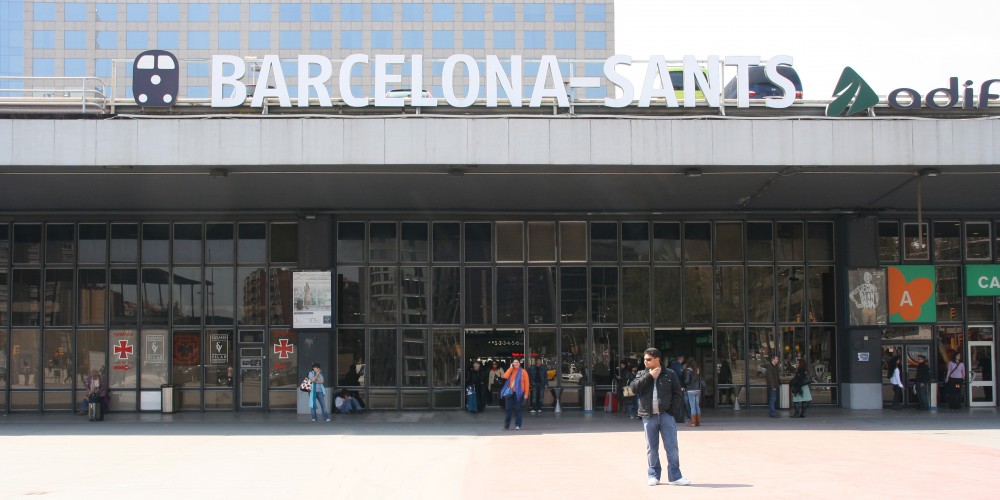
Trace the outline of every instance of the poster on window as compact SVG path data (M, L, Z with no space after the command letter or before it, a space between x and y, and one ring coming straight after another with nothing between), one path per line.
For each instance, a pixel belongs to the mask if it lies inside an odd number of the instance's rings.
M850 320L850 326L879 326L886 325L888 321L888 311L886 297L886 274L884 269L869 268L848 270L848 277Z
M319 329L332 327L332 280L330 271L298 271L292 273L292 280L293 328L300 329Z

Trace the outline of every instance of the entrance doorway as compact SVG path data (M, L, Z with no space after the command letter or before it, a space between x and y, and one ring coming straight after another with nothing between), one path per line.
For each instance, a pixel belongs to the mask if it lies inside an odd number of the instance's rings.
M490 373L494 364L501 374L509 367L512 361L516 359L523 363L525 358L525 335L523 329L466 329L465 334L465 361L464 366L465 370L471 369L473 362L479 361L481 368L481 377L486 385L485 390L490 395L487 399L487 404L497 406L500 387L498 384L490 385L491 380Z
M914 344L882 344L882 371L881 375L883 386L883 404L887 406L893 403L894 393L890 379L891 373L890 368L892 360L899 356L901 368L900 379L904 386L902 406L919 405L919 399L915 391L915 384L917 369L922 355L929 363L931 348L929 343L916 343Z
M696 328L694 329L658 329L654 331L653 346L661 352L663 362L665 366L679 355L685 355L685 363L694 360L701 367L701 371L706 383L706 389L702 395L702 406L715 407L714 401L716 378L715 360L713 356L712 329L708 328ZM727 391L733 392L727 387Z
M973 407L992 407L996 405L996 400L994 352L994 344L993 327L969 327L969 333L968 352L966 356L969 370L969 404Z
M257 409L263 409L264 381L263 373L265 354L263 345L264 331L241 331L240 336L239 363L238 383L239 405L240 410Z

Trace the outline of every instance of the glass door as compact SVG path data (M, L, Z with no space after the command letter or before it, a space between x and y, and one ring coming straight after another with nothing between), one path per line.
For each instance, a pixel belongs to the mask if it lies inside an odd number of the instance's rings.
M930 344L905 345L905 357L902 364L902 381L904 385L904 405L914 405L919 404L919 398L916 392L916 386L917 368L920 363L920 359L930 359Z
M967 358L969 370L969 389L970 407L994 407L996 399L994 352L993 327L970 327Z

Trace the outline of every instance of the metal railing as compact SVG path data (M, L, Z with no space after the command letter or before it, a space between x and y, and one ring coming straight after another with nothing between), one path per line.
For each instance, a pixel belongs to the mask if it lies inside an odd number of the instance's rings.
M23 113L62 113L78 111L85 114L91 113L100 114L107 112L111 103L104 91L106 84L102 79L94 77L42 77L20 76L0 76L0 111Z

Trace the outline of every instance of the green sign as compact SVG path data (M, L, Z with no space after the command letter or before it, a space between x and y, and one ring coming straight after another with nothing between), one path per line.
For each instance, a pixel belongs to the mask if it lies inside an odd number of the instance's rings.
M837 83L834 94L836 98L826 107L826 117L833 117L840 116L847 110L846 117L867 111L880 102L877 94L852 67L845 67Z
M966 296L1000 296L1000 265L966 265Z
M936 321L935 278L935 265L913 265L911 266L891 266L887 267L889 319L889 323L932 323Z

